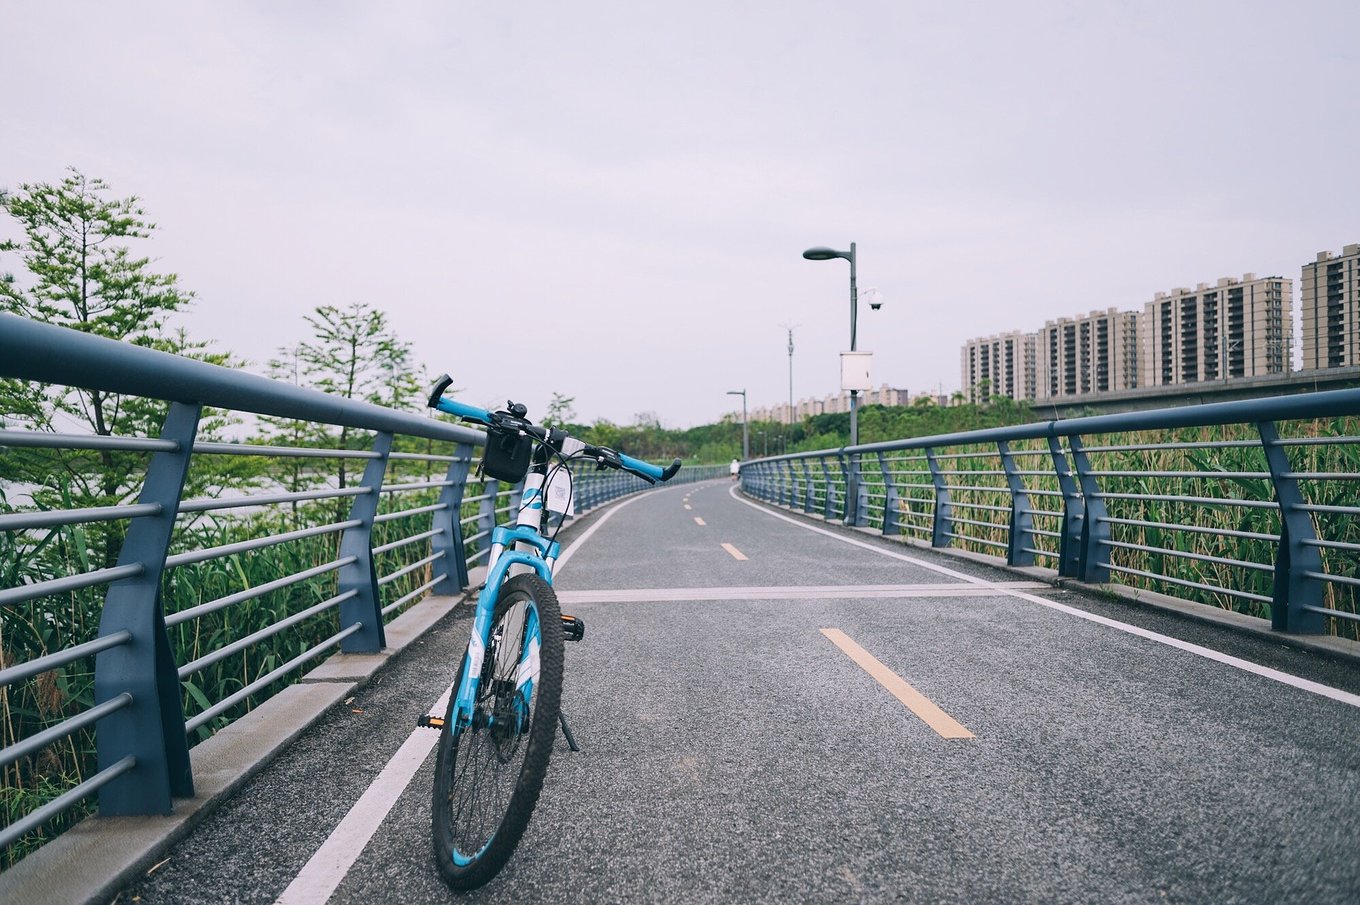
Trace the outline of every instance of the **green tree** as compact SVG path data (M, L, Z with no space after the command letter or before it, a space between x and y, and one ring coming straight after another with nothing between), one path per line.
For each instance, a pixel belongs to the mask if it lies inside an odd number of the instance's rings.
M72 168L60 184L21 184L18 190L0 194L0 206L18 227L18 236L0 243L0 310L119 341L225 364L228 358L168 327L170 317L190 304L194 294L179 287L177 275L155 272L148 257L134 253L134 244L150 238L155 229L136 197L112 198L108 184ZM0 381L0 422L41 431L69 430L77 424L100 436L154 436L160 431L167 405L160 401L11 380ZM29 450L6 455L0 478L33 485L32 497L38 505L93 506L121 502L140 486L144 456L110 450L57 452ZM117 525L102 533L104 561L110 564L116 553ZM205 422L205 437L223 424L220 418Z
M320 306L304 318L311 330L310 338L291 347L283 347L268 368L272 377L284 379L343 398L368 402L395 409L410 409L423 400L421 368L415 364L410 343L401 340L390 327L385 313L360 302L344 307ZM266 419L273 429L269 439L289 445L328 445L347 450L361 444L350 427L331 428L297 423L282 419ZM297 465L291 459L285 479L291 484L307 483ZM339 488L347 487L346 461L342 459L339 466Z
M563 394L554 392L548 405L543 418L543 425L554 428L563 428L574 421L577 416L574 407L575 397L570 397Z

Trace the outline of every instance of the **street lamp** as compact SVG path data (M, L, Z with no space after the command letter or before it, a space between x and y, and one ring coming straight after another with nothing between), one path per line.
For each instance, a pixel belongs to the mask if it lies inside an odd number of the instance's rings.
M852 241L849 251L840 251L825 247L812 247L803 252L803 258L818 261L840 258L848 260L850 265L850 352L857 351L857 298L856 275L856 245ZM858 390L850 389L850 446L858 446L857 416L858 400Z
M842 258L850 263L850 353L857 352L857 320L856 245L852 241L848 251L840 251L826 247L812 247L803 252L804 259L818 261ZM852 453L850 457L850 470L847 477L846 524L854 526L860 524L865 501L861 496L860 469L859 453ZM858 389L851 388L850 393L850 444L852 448L858 446L857 410L858 406ZM871 306L875 311L881 307L881 303L875 295L871 300Z
M743 418L742 422L743 426L743 461L750 460L749 441L749 429L747 417L747 408L746 389L734 391L727 391L727 395L740 395L743 400L742 414Z

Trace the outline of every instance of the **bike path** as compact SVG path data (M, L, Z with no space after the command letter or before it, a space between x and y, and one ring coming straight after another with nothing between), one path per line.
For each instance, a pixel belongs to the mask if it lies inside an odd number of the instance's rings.
M564 706L584 750L572 754L559 739L542 799L514 860L489 887L460 898L441 885L429 854L430 757L332 895L331 902L1109 901L1353 902L1360 888L1353 803L1360 792L1360 709L1016 596L1021 593L1131 620L1199 644L1219 636L1238 656L1356 692L1355 670L1267 643L1052 590L988 594L966 579L1014 582L1012 574L908 549L942 573L807 530L736 499L719 483L659 490L617 507L564 567L558 589L589 625L585 641L568 647ZM466 639L466 620L453 618L307 735L171 855L169 863L123 895L144 902L273 901L348 810L452 676L447 655ZM970 731L972 738L943 739L823 634L836 628ZM950 588L933 597L871 595L912 582ZM665 589L707 588L710 599L666 600ZM770 586L791 588L786 598L758 598Z

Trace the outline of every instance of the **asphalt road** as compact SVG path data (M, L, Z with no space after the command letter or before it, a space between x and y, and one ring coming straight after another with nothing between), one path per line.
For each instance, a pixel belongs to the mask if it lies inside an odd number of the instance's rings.
M1360 671L1349 664L1169 615L1049 588L1015 589L1016 575L788 517L733 498L727 481L665 489L625 502L576 550L557 580L565 608L589 624L584 642L568 646L564 707L583 750L572 754L560 738L534 819L507 870L480 892L455 896L438 878L429 848L433 755L426 759L328 900L333 903L553 902L1173 902L1360 902L1360 707L1198 654L1193 645L1359 695ZM335 709L169 855L169 860L119 896L122 903L276 902L448 685L469 626L461 610L405 653L348 704ZM968 731L970 738L943 738L822 631L837 630ZM1134 634L1081 615L1117 620L1158 636ZM936 588L920 595L900 589L908 584Z

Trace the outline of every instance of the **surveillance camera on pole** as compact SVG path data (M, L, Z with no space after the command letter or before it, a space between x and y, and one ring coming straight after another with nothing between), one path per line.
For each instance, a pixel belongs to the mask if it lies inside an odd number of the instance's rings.
M881 291L875 287L871 287L864 290L864 296L871 309L876 311L881 309L883 303Z

